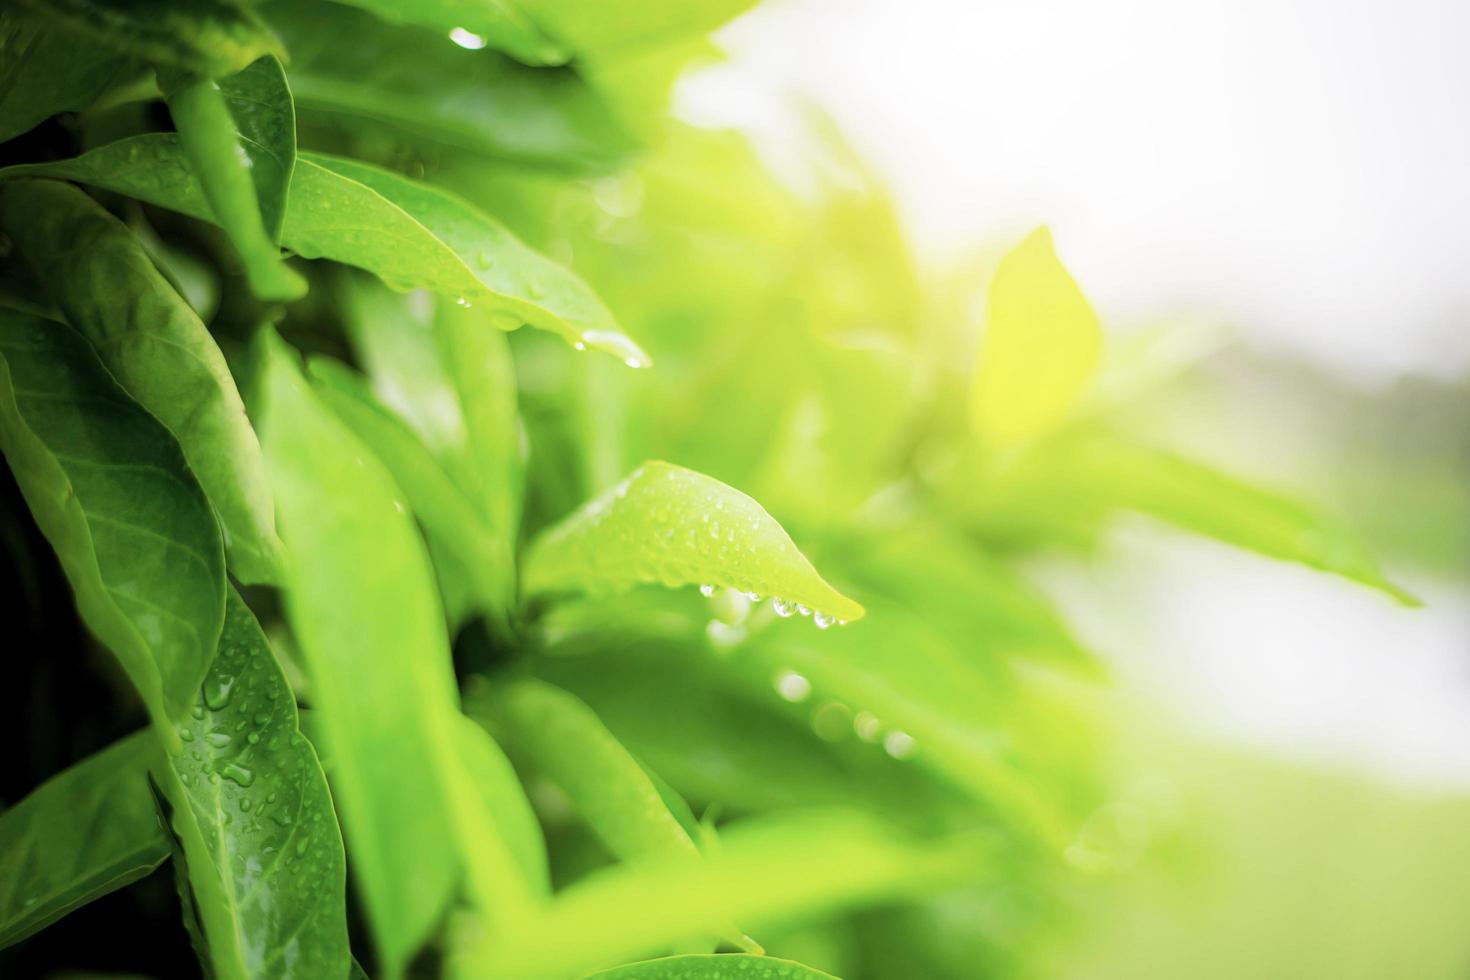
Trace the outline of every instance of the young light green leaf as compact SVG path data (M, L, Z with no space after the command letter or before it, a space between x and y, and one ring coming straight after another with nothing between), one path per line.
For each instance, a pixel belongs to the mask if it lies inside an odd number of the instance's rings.
M35 519L56 552L86 624L117 657L157 721L182 718L190 708L214 654L223 621L226 580L219 530L208 502L169 432L116 385L85 340L63 324L0 310L0 445Z
M233 243L242 260L253 292L265 300L295 300L306 293L306 281L284 263L277 246L295 157L295 124L291 99L280 64L267 55L222 82L182 71L160 71L159 78L182 146L213 215Z
M457 43L472 50L485 47L508 54L527 65L561 65L569 59L569 53L546 37L525 14L516 0L425 0L412 4L397 3L392 0L345 0L349 5L371 11L384 20L427 28L450 37Z
M455 682L444 621L435 600L429 561L396 485L371 452L329 413L305 383L284 345L268 330L260 335L266 348L264 441L287 543L287 611L308 667L325 753L331 758L335 795L353 852L354 866L385 974L397 977L439 921L460 884L462 862L471 900L506 926L523 914L531 897L496 824L465 774Z
M219 649L193 711L178 728L182 749L167 758L180 782L185 803L174 811L175 828L182 843L194 896L217 975L262 978L345 976L349 966L345 903L345 858L328 787L312 746L300 732L293 695L253 614L231 589ZM194 827L180 827L180 820L192 820Z
M275 532L273 506L256 436L245 415L243 404L220 350L200 320L159 273L140 244L127 228L75 187L52 181L0 182L0 224L70 322L90 340L123 388L172 432L219 515L234 573L245 582L274 581L279 545Z
M1178 456L1110 438L1100 437L1071 443L1038 475L1043 479L1065 483L1109 505L1143 512L1188 529L1270 557L1296 562L1376 588L1411 606L1418 600L1386 579L1370 550L1345 526L1289 497L1253 486L1209 467Z
M491 50L465 50L440 31L388 23L368 13L335 4L291 3L272 5L267 14L291 52L287 71L302 121L342 128L353 134L386 130L396 137L543 167L578 170L606 170L622 162L634 148L633 140L615 121L605 100L572 68L531 69ZM422 4L400 4L398 10L424 9Z
M588 975L584 980L837 980L831 975L793 961L764 956L741 954L691 954L639 962Z
M147 768L156 744L152 731L143 731L120 741L59 773L0 815L0 949L18 942L81 906L152 872L168 855L167 844L156 818L147 783Z
M482 611L507 630L515 589L513 553L509 541L495 533L477 508L448 476L439 462L414 432L375 399L363 379L338 361L315 357L310 363L310 373L318 382L317 393L336 415L376 456L402 489L411 510L423 524L437 553L453 563L440 571L457 577L465 584L467 611L450 610L450 622L456 622L471 610Z
M802 605L834 620L855 621L864 615L862 606L837 591L821 577L780 526L755 500L713 478L661 461L652 461L544 533L533 544L525 562L525 589L530 593L575 590L606 593L656 581L670 587L692 584L708 584L781 599L785 603Z
M27 132L52 115L86 109L113 84L143 69L136 62L88 39L10 10L0 11L0 142Z
M725 830L719 852L698 863L673 856L600 872L562 891L546 913L513 935L498 935L480 947L463 951L459 958L469 976L514 976L526 980L573 976L653 953L689 936L718 931L721 922L735 920L770 925L877 900L916 894L972 876L983 864L985 851L974 842L959 840L919 845L898 839L871 820L841 811L756 820ZM575 935L575 944L560 940Z
M989 286L985 323L971 395L971 421L984 442L997 449L1013 448L1050 431L1066 416L1094 374L1101 356L1102 338L1100 323L1078 286L1056 256L1048 228L1037 229L1002 259Z
M608 352L635 367L649 366L650 358L619 330L615 320L591 289L571 272L525 246L497 222L451 194L368 165L318 154L301 154L295 167L282 237L283 244L306 258L325 258L366 269L397 289L425 288L444 296L459 298L498 316L497 325L509 330L524 322L560 333L577 346ZM151 134L118 141L71 160L14 166L0 171L0 176L46 175L92 184L209 221L213 217L173 134Z
M283 54L280 42L264 25L250 6L236 0L20 0L21 5L39 16L147 63L173 66L214 78L238 71L265 54Z

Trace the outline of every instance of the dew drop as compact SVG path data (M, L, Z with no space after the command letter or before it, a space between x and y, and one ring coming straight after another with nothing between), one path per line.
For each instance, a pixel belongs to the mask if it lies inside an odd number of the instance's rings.
M778 597L773 597L771 601L771 608L776 615L783 618L791 617L795 611L794 606L783 599Z
M868 711L860 711L854 716L853 725L855 734L864 741L873 742L877 740L881 727L881 723L877 717Z
M304 856L309 846L309 840L304 836L299 838L296 844L295 849L296 856L299 858Z
M178 730L178 734L181 740L188 743L194 739L194 733L192 729L185 727L180 727Z
M242 797L239 802L239 807L242 812L248 812L252 806L252 800L248 797Z
M587 345L585 342L578 340L573 343L573 348L578 351L584 351L587 349Z
M746 599L753 603L761 602L761 596L755 592L751 591L748 591L743 593Z
M252 745L258 744L260 740L260 736L258 732L253 732L253 731L247 734L247 742Z
M813 617L813 620L818 629L826 630L836 623L835 617L821 612L816 612Z
M457 45L468 50L476 50L483 49L487 44L487 39L462 27L455 27L449 33L450 40Z
M883 741L883 747L886 753L896 759L905 759L911 757L915 752L917 745L913 737L899 730L893 730L886 735Z
M206 739L212 747L219 748L223 748L229 745L232 740L231 736L226 732L214 731L206 735Z
M798 603L796 606L796 611L803 616L810 616L812 612L811 608L807 606Z
M212 674L205 682L203 692L205 705L212 711L220 711L228 705L236 678Z
M242 787L249 787L253 782L255 777L253 771L235 762L229 762L220 767L219 774Z
M699 587L699 591L701 595L707 598L713 597L717 588L710 584L701 584Z
M811 695L812 687L810 681L802 675L790 670L786 670L777 674L772 684L783 699L793 703L801 702Z

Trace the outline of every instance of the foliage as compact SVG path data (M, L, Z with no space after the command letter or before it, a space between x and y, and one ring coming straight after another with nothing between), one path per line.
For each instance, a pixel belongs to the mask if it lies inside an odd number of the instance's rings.
M30 0L0 14L0 226L0 443L13 478L6 539L50 543L32 602L85 625L133 697L36 703L30 709L134 735L88 745L38 775L0 819L0 944L11 945L170 860L203 971L220 978L371 975L694 977L942 976L1025 971L1029 944L1061 920L1060 883L1109 867L1109 846L1085 832L1111 797L1082 695L1104 672L1024 574L1029 556L1092 546L1117 512L1135 512L1394 592L1352 534L1310 507L1135 441L1117 417L1143 388L1104 363L1102 328L1044 228L956 283L916 269L883 191L820 122L822 189L803 196L776 179L742 138L665 119L666 89L709 31L747 5L478 0L436 3ZM57 650L17 650L84 672L81 640ZM947 908L969 901L991 910L956 926ZM967 311L988 292L980 342ZM778 958L810 948L809 966Z

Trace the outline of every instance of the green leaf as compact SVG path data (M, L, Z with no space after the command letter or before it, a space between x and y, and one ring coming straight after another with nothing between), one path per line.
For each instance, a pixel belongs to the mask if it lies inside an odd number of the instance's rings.
M576 345L611 353L633 366L649 366L649 357L619 330L616 321L589 287L568 270L525 246L498 223L452 194L362 163L316 154L298 156L287 207L282 243L304 257L329 259L368 270L401 291L421 287L502 315L496 325L508 330L524 322L562 334ZM7 167L0 176L46 175L88 183L209 221L212 215L173 134L152 134L118 141L68 161Z
M453 33L469 48L487 47L510 55L528 65L562 65L570 58L568 53L544 35L526 15L517 0L423 0L409 5L389 0L342 0L348 5L368 10L387 21L427 28L445 35Z
M91 40L8 10L0 13L0 143L26 132L53 115L87 109L105 91L122 78L142 70L133 60L97 45Z
M700 583L773 597L809 608L825 622L860 620L864 608L831 587L800 552L780 525L752 498L712 478L662 461L651 461L539 537L532 546L525 563L525 588L529 593L577 590L603 594L657 581L668 587Z
M175 829L183 843L190 880L217 975L268 978L345 976L349 966L345 903L345 858L326 781L312 746L300 732L293 694L253 614L231 589L217 655L191 715L178 728L182 749L168 758L178 776L188 809L174 812ZM179 827L180 818L192 820L194 827Z
M147 766L155 747L153 732L147 731L128 737L57 774L0 815L0 949L22 940L77 908L154 871L168 855L167 844L157 822L147 783Z
M21 5L42 17L145 62L173 66L214 78L241 70L264 54L283 54L279 40L273 36L250 7L235 0L20 0Z
M1051 463L1041 463L1032 478L1069 486L1110 506L1135 510L1257 553L1333 573L1380 590L1408 605L1418 605L1418 600L1386 579L1372 553L1352 531L1336 520L1285 495L1260 488L1188 459L1105 436L1068 442Z
M267 14L291 51L288 75L302 120L342 125L357 133L372 123L415 141L546 167L605 170L621 162L633 148L632 140L613 119L605 101L571 68L529 68L492 51L465 51L441 32L389 24L365 12L338 5L302 2L272 5Z
M1002 259L989 286L985 322L970 402L972 424L986 444L1001 450L1021 445L1054 429L1072 408L1095 373L1101 357L1102 337L1100 322L1077 285L1056 256L1049 230L1042 226Z
M561 789L610 852L621 859L632 861L667 853L698 859L699 849L666 804L645 771L584 703L569 693L532 677L483 686L466 711L487 726L515 757L525 759L534 769Z
M481 794L486 811L494 815L508 846L532 892L539 897L547 897L551 890L545 840L535 813L510 761L500 747L480 725L468 717L461 717L461 754L468 777Z
M709 0L699 3L689 3L684 0L653 0L626 6L582 2L578 0L520 0L520 4L531 18L552 36L565 42L577 52L605 56L634 49L669 45L689 37L706 34L754 5L755 0Z
M295 159L295 122L290 94L279 62L267 55L231 77L217 82L206 77L180 71L160 72L160 81L183 148L216 221L221 225L242 259L253 292L264 300L295 300L306 294L306 281L283 262L278 247L287 194Z
M336 798L353 856L354 870L386 975L397 976L440 921L460 883L462 862L471 899L507 926L523 913L531 896L499 830L467 776L462 755L462 723L444 621L434 595L428 558L396 485L372 453L329 413L305 383L279 339L263 331L266 346L264 440L288 548L286 609L309 672L325 754L330 757Z
M672 856L599 872L563 891L546 912L517 933L460 954L467 973L482 976L512 976L529 980L576 975L656 952L691 935L715 933L725 921L747 921L767 926L879 900L923 893L948 882L964 880L982 867L984 850L975 842L959 840L920 845L900 840L868 818L840 811L753 820L723 831L720 850L700 863Z
M86 624L118 658L156 720L182 718L189 710L214 654L223 621L226 580L219 531L209 504L170 433L118 387L83 339L63 324L0 310L0 351L5 365L0 377L0 444L36 521L56 552Z
M171 430L220 517L233 572L245 582L273 581L279 544L275 534L273 506L258 443L224 358L205 326L156 269L135 235L78 189L55 181L0 182L0 224L71 324L92 341L108 368L127 392Z
M793 961L764 956L741 954L692 954L639 962L588 975L584 980L837 980L831 975Z
M492 616L500 625L506 625L515 597L514 561L509 541L493 532L483 515L450 478L430 451L407 425L376 401L363 379L338 361L313 357L309 372L319 383L317 393L339 419L375 454L402 490L413 514L421 521L440 560L449 562L440 578L450 577L467 591L466 605ZM465 618L451 609L451 623Z

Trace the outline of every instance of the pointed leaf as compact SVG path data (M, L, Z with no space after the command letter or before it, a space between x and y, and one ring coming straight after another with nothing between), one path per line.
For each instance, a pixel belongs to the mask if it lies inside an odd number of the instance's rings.
M480 793L487 811L493 815L531 891L541 898L549 895L551 890L545 839L535 813L511 763L499 746L479 724L467 717L461 717L461 754L468 777Z
M262 299L289 300L300 298L306 291L305 279L285 265L277 247L295 155L295 122L290 94L279 62L267 55L233 76L218 81L178 70L158 73L183 148L216 221L221 225L242 259L252 290Z
M0 948L16 943L81 906L154 871L168 855L167 844L154 813L154 803L147 784L147 767L155 746L154 734L147 730L128 737L59 773L0 815Z
M831 587L816 571L777 522L752 498L712 478L665 462L654 460L544 533L534 543L525 562L525 587L528 592L579 590L597 593L623 590L642 583L658 582L670 587L702 583L784 599L838 620L850 621L862 618L864 608Z
M465 772L455 681L445 627L434 596L428 559L397 486L368 449L327 411L307 386L286 348L272 333L264 332L265 446L287 542L287 612L308 668L325 753L331 758L335 795L353 853L354 869L386 974L397 976L443 916L460 883L462 865L471 900L506 925L523 913L530 896L502 835Z
M148 63L170 65L214 78L240 70L262 55L283 53L279 43L250 7L236 0L21 0L21 5L37 15Z
M524 322L562 334L575 344L608 352L634 366L650 365L649 357L621 332L611 314L586 284L569 271L525 246L500 224L449 193L364 164L318 154L302 154L297 161L287 207L282 243L306 258L326 258L368 270L398 289L424 288L480 306L500 316L497 325L509 330ZM0 169L0 176L49 175L102 187L205 220L213 217L173 134L152 134L118 141L70 160Z
M670 810L641 766L603 725L591 709L572 694L541 681L529 678L493 685L485 684L466 710L490 729L515 757L522 758L564 792L611 854L629 862L661 853L698 859L699 850Z
M223 621L226 580L219 531L207 501L170 433L117 386L85 341L67 326L26 315L0 310L0 348L5 370L0 373L0 445L39 527L53 546L75 593L82 619L117 657L156 719L183 717L191 707L214 654Z
M0 226L15 241L17 249L72 325L92 341L105 364L125 390L172 432L220 515L234 573L247 583L273 580L279 544L275 534L273 506L258 443L222 354L205 326L156 269L134 234L77 188L53 181L0 182Z
M793 961L764 956L740 954L691 954L634 963L589 975L583 980L837 980L829 974Z
M1018 446L1048 432L1066 416L1094 374L1101 356L1102 336L1098 318L1054 251L1050 231L1042 226L1002 259L991 282L970 404L973 426L987 444L999 449Z

